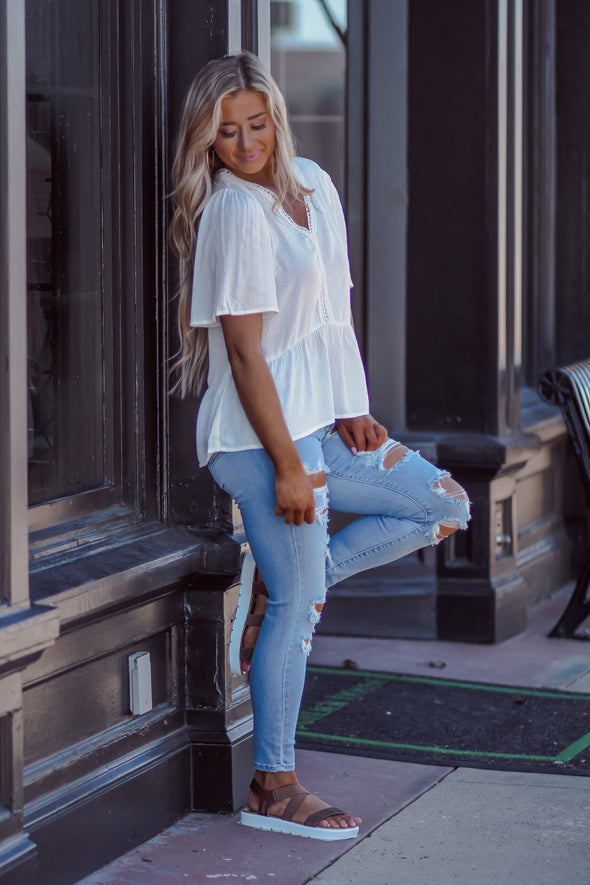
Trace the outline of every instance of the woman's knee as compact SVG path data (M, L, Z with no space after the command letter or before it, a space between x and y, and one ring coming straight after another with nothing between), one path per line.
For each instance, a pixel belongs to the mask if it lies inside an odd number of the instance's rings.
M453 503L453 512L440 518L436 523L435 528L436 541L440 541L461 529L465 529L470 517L470 503L468 495L461 485L444 471L430 486L436 495Z
M357 452L356 457L362 459L368 464L386 471L391 469L402 462L405 456L411 451L408 447L397 441L388 437L382 445L377 450Z

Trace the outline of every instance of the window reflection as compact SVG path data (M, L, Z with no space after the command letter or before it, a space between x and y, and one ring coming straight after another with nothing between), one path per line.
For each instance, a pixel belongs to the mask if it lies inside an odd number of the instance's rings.
M271 65L273 74L287 101L291 125L299 144L299 152L319 163L332 177L339 191L343 195L345 152L346 15L346 0L271 0Z
M99 101L99 2L88 0L26 0L27 79L27 245L29 469L29 503L39 503L93 488L104 483L103 405L103 303L101 287L101 191Z

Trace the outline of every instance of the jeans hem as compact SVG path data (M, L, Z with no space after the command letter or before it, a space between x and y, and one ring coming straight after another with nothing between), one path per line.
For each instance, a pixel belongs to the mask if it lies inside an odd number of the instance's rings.
M269 765L261 764L254 762L254 766L256 770L272 773L290 772L295 770L295 762L291 765Z

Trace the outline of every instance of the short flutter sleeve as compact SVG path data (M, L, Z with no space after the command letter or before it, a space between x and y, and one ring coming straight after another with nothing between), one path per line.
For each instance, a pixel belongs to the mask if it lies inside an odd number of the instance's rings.
M259 313L278 313L274 269L273 244L264 212L256 198L249 194L235 189L225 188L214 193L202 214L197 240L193 277L191 313L191 326L219 327L219 317L225 315L241 315Z

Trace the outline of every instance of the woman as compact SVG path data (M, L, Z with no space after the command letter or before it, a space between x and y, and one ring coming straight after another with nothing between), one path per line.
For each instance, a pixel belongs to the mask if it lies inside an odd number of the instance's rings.
M186 97L173 169L176 205L170 237L180 256L181 281L179 307L181 392L198 391L208 378L196 425L199 464L208 465L216 481L238 502L251 549L269 597L249 672L254 718L254 778L242 824L328 840L356 837L360 820L331 807L299 786L295 773L294 738L312 633L323 606L326 588L364 569L385 564L466 527L469 516L468 497L455 480L388 436L384 428L370 416L364 370L351 322L346 230L339 198L330 178L313 162L295 157L284 101L269 72L254 55L246 54L211 61L195 79ZM327 499L337 510L366 514L327 540Z

